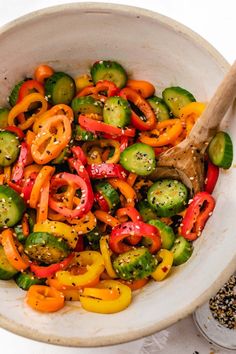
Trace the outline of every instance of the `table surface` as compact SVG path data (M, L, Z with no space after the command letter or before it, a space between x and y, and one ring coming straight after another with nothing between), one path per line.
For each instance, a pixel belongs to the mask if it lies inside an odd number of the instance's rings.
M170 327L150 337L133 342L116 346L101 348L76 348L60 347L37 342L14 335L0 328L0 334L1 348L4 348L4 354L56 354L73 354L77 353L84 354L129 354L133 353L146 354L154 354L158 353L173 354L179 353L184 354L211 354L215 353L224 354L235 353L235 351L218 349L207 342L198 332L195 327L191 315L185 319ZM196 1L190 0L145 0L122 0L108 1L110 0L99 1L93 0L93 2L101 2L125 4L150 9L170 17L186 25L201 35L220 51L231 64L236 57L235 35L236 31L236 23L235 19L236 7L236 0L230 0L219 1L211 0L200 0ZM77 2L76 0L8 0L6 1L0 0L0 26L20 16L32 11L50 6L59 4Z

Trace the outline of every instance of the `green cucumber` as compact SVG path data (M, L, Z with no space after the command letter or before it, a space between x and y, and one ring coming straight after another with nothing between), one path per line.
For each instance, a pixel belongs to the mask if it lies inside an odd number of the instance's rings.
M18 273L18 269L17 271L9 262L4 251L3 247L0 244L0 280L8 280L12 278Z
M210 142L210 143L208 147L208 155L212 163L217 166L225 169L229 169L231 167L233 159L233 144L231 139L228 133L221 131L219 131L213 138Z
M164 180L159 180L152 185L149 189L147 194L147 198L150 205L152 207L156 210L158 217L170 217L176 214L181 211L186 207L188 199L188 191L185 185L178 180L170 179L162 179Z
M74 139L77 141L91 141L95 140L96 137L95 136L93 133L86 130L79 125L75 125L74 130Z
M170 114L168 106L165 104L164 100L156 96L152 96L152 97L147 99L148 102L152 108L158 121L159 122L170 119Z
M144 222L148 222L150 220L158 218L156 213L146 200L141 200L138 204L138 209L141 215Z
M57 157L50 162L53 164L61 164L65 162L68 158L69 154L70 156L70 151L69 147L65 147Z
M155 269L157 265L157 259L151 255L147 248L143 247L138 247L140 248L133 249L124 253L120 254L113 262L113 267L115 271L119 278L127 280L133 280L142 279L149 276Z
M84 97L75 97L72 101L71 106L73 110L75 118L76 124L77 122L79 113L80 114L88 114L92 113L100 115L102 115L103 109L103 104L101 101L97 100L90 96L86 96Z
M108 98L105 103L103 111L103 116L104 122L110 125L122 128L126 126L130 123L131 115L131 109L129 104L128 101L121 97L115 96Z
M9 166L15 162L16 161L19 154L20 148L20 144L19 139L17 135L9 131L5 131L3 130L1 131L0 132L0 166L5 167L5 166Z
M98 81L103 80L107 80L115 83L115 84L118 88L122 88L126 85L127 79L127 74L123 67L118 63L114 61L111 61L108 60L104 61L99 61L93 64L92 68L91 69L91 76L94 83L95 85Z
M93 230L84 235L83 238L84 239L86 248L90 249L97 251L101 250L100 249L100 239L103 235L100 231L98 227L96 226Z
M10 104L12 107L16 105L18 98L19 92L21 87L26 80L22 80L16 84L13 88L10 94L8 99Z
M121 153L120 158L120 162L123 167L127 170L141 176L146 176L153 172L156 166L155 154L153 148L150 146L143 143L135 143L127 148Z
M180 117L180 110L185 106L192 102L196 101L195 97L188 91L180 87L170 87L165 89L162 93L163 99L166 104L169 108L172 113L175 117Z
M110 210L113 210L117 208L120 203L120 200L118 192L110 185L110 183L103 181L105 182L101 182L96 185L95 188L102 196L106 201L108 205Z
M8 108L0 108L0 129L2 129L6 128L8 124L8 120L9 110Z
M21 219L26 208L25 203L22 197L15 191L9 187L1 184L0 189L0 227L5 227L3 226L11 227L17 224Z
M26 291L33 285L41 285L45 284L45 281L46 280L37 278L32 272L28 272L24 271L26 272L21 272L16 275L14 279L16 283L21 289Z
M184 263L191 257L193 250L192 244L182 236L178 236L175 241L173 246L170 250L174 255L173 265L176 266L180 265Z
M25 252L31 259L35 260L40 261L46 264L51 264L60 262L69 255L70 251L68 244L61 238L56 237L49 233L43 232L32 232L27 238L25 245Z
M45 87L45 95L50 103L54 105L59 104L64 104L69 105L71 102L76 92L76 88L75 83L72 77L67 74L63 72L56 72L50 77L46 80Z
M150 220L149 223L150 224L154 226L158 229L161 238L162 244L162 248L169 250L171 249L173 245L176 238L176 237L171 227L167 225L163 222L158 219L154 219L156 220Z

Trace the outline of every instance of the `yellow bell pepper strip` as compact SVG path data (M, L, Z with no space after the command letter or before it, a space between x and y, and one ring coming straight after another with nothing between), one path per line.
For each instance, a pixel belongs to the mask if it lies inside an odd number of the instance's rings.
M26 303L35 310L46 313L54 312L59 310L60 309L64 306L64 295L59 291L54 288L43 285L32 285L29 289L26 296Z
M70 226L67 224L62 222L56 221L51 221L47 219L43 222L34 224L34 232L47 232L52 234L57 237L61 237L68 242L68 243L71 248L75 248L78 238L77 233L74 227Z
M33 132L37 134L42 127L43 127L45 122L51 118L57 115L65 115L68 119L70 123L72 123L74 116L72 108L67 105L63 104L59 104L54 106L49 110L47 111L43 114L38 117L35 121L33 127Z
M116 313L121 311L128 307L131 302L132 296L131 289L127 286L117 281L113 280L103 280L98 284L96 288L101 289L107 289L118 292L119 296L110 300L106 300L107 296L107 293L100 292L96 292L93 290L85 288L83 292L80 296L80 300L82 307L86 310L91 312L107 314ZM91 294L96 294L97 297L94 298Z
M189 134L197 120L201 115L205 109L206 105L204 103L198 102L191 102L191 103L183 107L180 111L180 118L186 130L186 134L189 135Z
M92 79L90 75L85 74L81 76L75 78L76 89L77 93L78 93L86 87L91 86L93 87L93 83Z
M37 118L47 110L48 104L46 100L41 94L37 93L33 93L24 97L22 101L18 103L13 107L9 113L8 118L8 125L12 126L17 125L21 130L25 130L29 128L34 122ZM41 106L38 112L33 114L32 116L27 119L26 120L23 114L23 118L22 115L21 115L21 119L20 124L16 124L16 120L19 115L26 112L29 110L31 104L36 102L40 102Z
M104 300L116 300L118 297L119 299L119 293L117 289L101 288L97 288L85 287L82 293L85 296L99 299Z
M119 190L121 193L126 199L126 206L135 206L136 193L134 189L126 182L121 179L113 178L112 178L107 181L116 189L120 189Z
M78 234L79 235L85 234L91 231L96 227L97 221L97 220L94 214L90 211L86 214L86 215L79 219L67 219L68 222L73 225L73 228Z
M172 266L174 257L172 252L166 249L161 249L157 254L156 256L158 260L161 259L161 263L159 263L155 271L151 274L152 278L156 280L157 281L162 281L168 274Z
M24 253L19 251L23 251L23 247L20 244L18 248L17 245L17 240L14 240L14 238L13 233L11 229L6 229L2 232L1 237L1 242L5 253L8 260L14 268L18 270L18 271L22 271L28 268L30 263L28 258Z
M56 278L61 284L69 286L75 286L80 287L92 282L103 272L105 267L102 255L98 252L94 251L83 251L75 254L75 261L78 265L82 266L86 266L87 272L83 274L77 275L73 275L69 270L65 271L58 271L56 274Z
M151 146L154 147L159 147L170 144L174 143L174 142L179 136L182 133L183 129L182 123L180 119L169 119L164 121L160 122L157 123L155 129L152 130L147 132L141 132L140 136L139 138L141 142Z
M31 149L31 153L33 158L36 163L41 164L45 164L56 158L69 142L71 138L71 134L72 134L70 121L68 119L65 115L57 115L50 118L49 120L45 121L42 127L39 131L32 143Z
M147 98L154 95L155 91L155 88L150 82L141 80L135 80L129 79L126 84L126 86L134 90L140 94L143 98Z
M112 216L108 213L102 210L95 210L94 213L95 217L100 221L112 227L114 227L120 224L119 220Z
M102 140L98 140L84 143L82 147L83 150L86 155L88 156L88 150L92 147L97 146L103 148L110 147L110 146L114 148L115 150L113 155L104 162L109 163L118 163L120 158L120 144L118 141L111 139L100 139ZM96 163L102 163L102 157L100 162L94 161L91 157L87 159L89 164Z
M109 237L107 234L106 236L102 236L100 239L100 250L104 261L105 267L107 273L110 278L117 278L117 275L114 270L112 264L111 259L111 255L112 253L109 247Z
M36 178L35 183L31 192L29 203L30 207L33 208L37 208L38 203L40 198L41 189L46 182L49 182L55 170L55 168L51 166L43 166L41 170L39 172Z
M63 294L66 301L80 301L80 297L82 290L78 289L79 290L75 289L66 289L64 290L60 290L62 294Z

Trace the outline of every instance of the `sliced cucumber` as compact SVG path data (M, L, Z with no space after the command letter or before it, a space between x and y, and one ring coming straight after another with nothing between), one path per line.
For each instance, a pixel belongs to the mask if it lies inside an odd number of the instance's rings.
M196 101L195 97L188 91L180 87L170 87L165 89L162 93L162 94L164 101L171 111L172 113L175 117L179 117L180 115L180 110L185 106L192 102Z
M97 100L90 96L86 96L84 97L75 97L72 101L71 106L73 110L75 116L76 124L77 122L79 113L80 114L87 114L92 113L100 115L102 115L103 109L103 105L101 101Z
M141 200L138 204L138 209L141 215L144 222L148 222L150 220L158 218L156 213L146 200Z
M165 104L164 100L156 96L152 96L151 98L147 99L153 110L158 121L160 122L165 120L170 119L170 114L168 106Z
M22 80L16 84L13 88L9 96L9 102L12 107L16 105L18 99L19 91L21 87L26 80Z
M1 184L0 189L0 227L5 227L3 226L11 227L17 224L22 217L26 207L23 198L15 191L9 187Z
M153 207L156 211L158 216L163 217L170 217L176 214L181 211L186 207L188 198L188 190L184 184L177 180L168 179L164 179L156 182L152 185L148 191L147 195L148 201L151 207Z
M127 126L130 122L131 114L131 109L129 104L128 101L121 97L115 96L114 96L107 99L104 106L103 113L104 122L110 125L122 128L123 127Z
M74 130L74 137L76 141L91 141L95 140L96 137L95 136L93 133L86 130L79 125L75 125Z
M5 166L9 166L15 162L19 154L20 148L19 138L14 133L7 131L0 131L0 166L5 167Z
M100 249L100 239L103 235L100 231L98 227L96 226L93 230L84 235L83 238L85 242L85 244L88 248L93 250L95 251L99 251Z
M92 68L91 69L91 73L92 79L95 84L99 81L102 80L106 80L114 82L117 87L121 88L125 86L127 81L127 76L126 72L122 66L118 63L114 61L110 61L109 60L105 61L99 61L93 64Z
M8 280L12 278L14 278L12 277L18 273L18 272L9 262L4 251L3 247L0 244L0 280Z
M106 201L108 205L110 210L113 210L117 208L120 203L120 200L118 192L107 182L99 182L95 187L97 191L101 194Z
M160 234L161 239L162 243L162 248L169 250L171 249L173 245L176 238L176 237L171 227L167 225L161 221L157 219L153 220L150 220L149 223L157 228Z
M22 289L27 291L30 287L32 285L41 285L45 283L45 281L46 280L37 278L32 272L19 272L15 277L15 281L18 286Z
M72 77L67 74L63 72L57 72L47 79L45 86L45 95L50 103L54 105L59 104L66 104L66 105L70 104L76 92L76 88L75 83Z
M65 162L70 154L70 150L69 147L65 147L57 157L50 162L53 164L61 164Z
M233 158L233 144L231 139L228 133L221 131L214 136L209 145L208 150L208 154L210 159L213 164L217 166L225 169L229 169L232 164Z
M61 238L56 237L49 233L43 232L32 232L27 238L25 245L25 252L31 259L43 262L43 263L48 264L57 263L61 261L66 257L67 257L70 251L68 244Z
M8 124L8 120L9 110L8 108L0 108L0 129L2 129L6 128Z
M115 259L113 263L113 267L117 275L122 279L129 280L133 280L142 279L150 275L155 269L157 265L157 259L151 255L147 248L140 247L121 254Z
M174 256L173 265L176 266L180 265L184 263L191 257L193 250L192 244L182 236L178 236L175 241L173 247L171 248L171 252L173 252Z
M120 162L123 167L127 170L141 176L146 176L153 172L155 168L156 164L155 155L154 151L152 147L143 143L135 143L123 151L120 156Z

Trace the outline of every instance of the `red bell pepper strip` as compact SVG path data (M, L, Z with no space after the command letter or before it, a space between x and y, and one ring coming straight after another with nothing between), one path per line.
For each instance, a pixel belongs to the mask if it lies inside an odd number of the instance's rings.
M154 129L156 122L156 118L154 113L151 107L147 101L138 93L134 90L128 87L124 87L120 92L119 95L120 96L127 100L132 102L135 106L137 106L144 116L143 118L139 117L132 109L131 121L132 125L136 128L142 131L150 130Z
M135 208L131 206L129 207L121 208L117 210L116 214L118 217L127 216L133 221L131 222L143 221L142 217L136 208ZM137 244L141 241L142 237L143 236L137 235L129 235L131 236L127 237L128 242L132 245L136 245Z
M116 177L124 180L127 176L127 174L125 170L120 164L108 163L103 163L101 164L94 164L88 165L86 169L87 169L88 174L91 179L111 178Z
M84 165L81 161L81 160L73 158L68 159L68 161L71 168L75 170L79 176L85 180L89 185L91 185L89 176L87 171Z
M45 95L45 91L43 85L37 81L35 80L26 80L21 86L19 91L17 103L19 103L23 98L31 93L36 92L40 93L43 97Z
M107 202L104 198L100 192L96 192L94 195L94 198L96 202L97 202L99 206L102 211L109 212L110 210L110 208Z
M218 179L219 173L219 167L214 165L208 158L207 165L207 172L205 182L204 190L210 194L212 193L215 187L216 183Z
M85 129L89 131L94 133L99 132L107 133L107 134L119 136L126 135L124 136L134 137L135 135L135 129L133 128L126 128L122 129L105 123L94 119L90 118L90 114L80 114L79 119L79 124Z
M126 244L122 241L130 236L139 236L147 238L153 242L149 248L149 252L153 253L157 252L161 246L161 239L158 230L153 226L145 223L141 221L137 221L135 222L126 222L119 225L113 228L110 237L109 241L109 245L112 251L116 253L122 253L129 250L133 247Z
M49 207L53 210L60 214L70 218L81 218L91 210L93 203L94 199L93 192L91 187L84 179L79 176L75 175L65 172L55 175L51 180L51 187L49 199ZM59 200L54 199L54 195L60 187L64 186L70 186L74 189L74 193L76 193L76 190L80 188L82 193L80 200L80 204L73 209L71 209L63 205L63 202L57 201Z
M114 83L107 80L101 80L95 85L97 86L90 86L86 87L79 92L76 97L81 97L91 95L96 95L100 93L101 92L107 92L107 97L118 95L119 91L120 91L119 89Z
M22 180L24 172L24 167L26 166L27 160L27 156L29 152L29 148L27 144L28 143L23 142L21 143L21 147L20 154L18 160L15 165L13 169L12 181L16 183L18 183Z
M72 153L75 158L80 160L83 164L84 165L88 164L87 163L87 158L84 152L80 146L75 146L71 148Z
M194 197L192 201L189 205L182 221L181 235L188 240L192 241L196 239L200 236L203 229L209 217L210 217L215 206L215 201L213 197L207 192L198 192Z
M18 184L11 182L12 181L7 181L8 186L14 190L18 193L21 194L22 192L22 187Z
M75 252L80 252L84 250L84 242L83 237L82 235L78 235L78 240L75 248L74 249Z
M65 269L71 262L74 257L74 255L72 252L70 255L61 262L59 263L52 264L48 266L40 266L36 264L32 263L30 266L30 270L39 278L45 278L52 277L57 271Z
M35 183L36 178L38 174L39 173L33 172L24 182L22 188L23 197L26 202L29 202L31 193L34 185Z
M23 131L19 128L15 126L8 126L5 128L3 129L11 132L17 135L20 140L24 139L25 135Z

